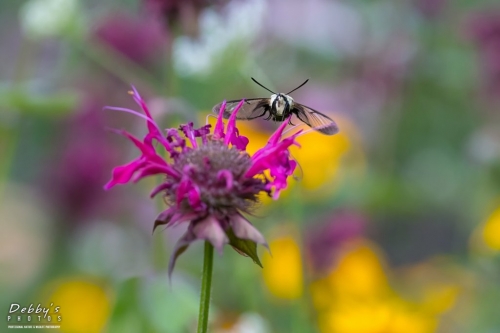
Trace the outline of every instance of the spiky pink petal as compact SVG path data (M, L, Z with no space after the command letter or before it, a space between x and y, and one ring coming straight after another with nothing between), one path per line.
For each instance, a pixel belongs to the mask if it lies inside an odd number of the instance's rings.
M228 121L226 133L224 139L224 143L227 145L232 144L237 147L237 149L241 150L245 150L248 140L246 137L240 137L238 131L236 127L236 117L238 112L241 108L245 100L242 100L233 110L230 117Z
M128 183L131 179L133 175L145 162L142 158L133 161L127 164L114 168L112 172L112 178L104 187L104 189L108 190L118 184L123 184Z
M194 213L181 213L174 207L170 207L164 211L159 214L155 221L153 231L160 225L167 225L167 227L173 226L182 222L189 221L199 216Z
M171 188L173 185L170 183L162 183L156 187L152 190L150 194L150 198L154 198L157 194L161 192Z
M220 139L224 138L224 128L223 117L226 105L226 101L224 100L220 108L219 115L218 115L216 124L214 130L214 138L216 139Z
M180 176L178 172L170 166L166 165L151 164L146 167L145 167L138 173L133 177L133 182L137 182L143 178L148 176L160 174L164 174L170 176L178 178L180 178Z

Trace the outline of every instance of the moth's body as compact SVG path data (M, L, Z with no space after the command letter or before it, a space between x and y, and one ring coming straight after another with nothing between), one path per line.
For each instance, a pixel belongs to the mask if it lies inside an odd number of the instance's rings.
M291 113L291 109L293 108L294 101L290 96L283 94L279 93L271 95L270 102L270 120L276 121L280 122L283 121L289 117Z
M271 98L261 98L245 99L244 103L236 116L237 119L246 120L250 120L266 116L265 120L270 120L278 122L289 120L291 115L295 115L300 120L312 128L326 135L332 135L338 132L338 127L332 119L325 115L304 105L297 103L288 94L276 93L272 92ZM223 116L227 119L230 117L235 107L239 104L240 100L227 101ZM213 112L218 114L223 103L219 103L213 107ZM292 92L304 85L307 81L300 86L292 91ZM260 84L252 78L256 83Z

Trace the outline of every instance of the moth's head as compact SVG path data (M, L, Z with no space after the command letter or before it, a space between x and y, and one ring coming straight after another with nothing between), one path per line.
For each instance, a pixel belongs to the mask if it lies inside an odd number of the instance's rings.
M281 108L285 106L285 105L287 101L290 106L293 102L293 99L290 97L284 94L279 93L277 94L273 94L271 97L271 103L272 105L275 101L276 102L276 106L277 108Z

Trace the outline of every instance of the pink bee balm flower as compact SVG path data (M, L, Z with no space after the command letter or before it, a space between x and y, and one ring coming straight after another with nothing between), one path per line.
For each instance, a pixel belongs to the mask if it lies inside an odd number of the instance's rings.
M242 214L249 211L258 201L258 195L263 191L277 199L281 190L287 188L287 178L293 174L297 163L290 158L289 147L297 144L295 140L300 131L286 138L281 138L287 121L272 135L266 145L251 156L245 150L249 140L240 134L235 123L237 113L244 101L236 107L226 126L223 122L225 103L221 108L215 127L212 132L210 123L196 130L191 123L162 131L153 119L144 101L133 87L131 94L136 102L143 110L144 114L128 109L113 107L109 109L132 113L146 120L148 134L141 140L124 131L119 132L125 136L138 148L141 154L138 158L113 170L111 180L105 185L105 189L109 189L116 185L137 181L145 177L155 175L164 175L163 182L152 190L151 197L161 194L170 207L160 213L155 222L153 230L160 225L174 226L185 222L189 223L187 231L177 243L169 264L169 275L172 272L176 259L195 240L208 240L220 254L224 245L229 244L238 251L249 256L260 266L256 251L256 244L268 245L263 236ZM163 158L164 154L157 152L157 146L165 150L170 158Z

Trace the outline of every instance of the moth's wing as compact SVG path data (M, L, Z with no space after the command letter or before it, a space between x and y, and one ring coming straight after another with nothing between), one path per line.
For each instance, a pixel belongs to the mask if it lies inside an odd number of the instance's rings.
M253 99L246 99L242 106L239 110L236 116L236 119L245 120L249 120L261 117L270 109L270 98L255 98ZM226 105L223 116L225 119L229 118L235 108L242 100L233 100L226 102ZM216 114L219 114L222 103L219 103L213 107L212 112Z
M291 112L295 114L300 120L312 128L326 135L333 135L339 132L339 128L333 119L315 110L303 105L298 103L294 103L294 106Z

